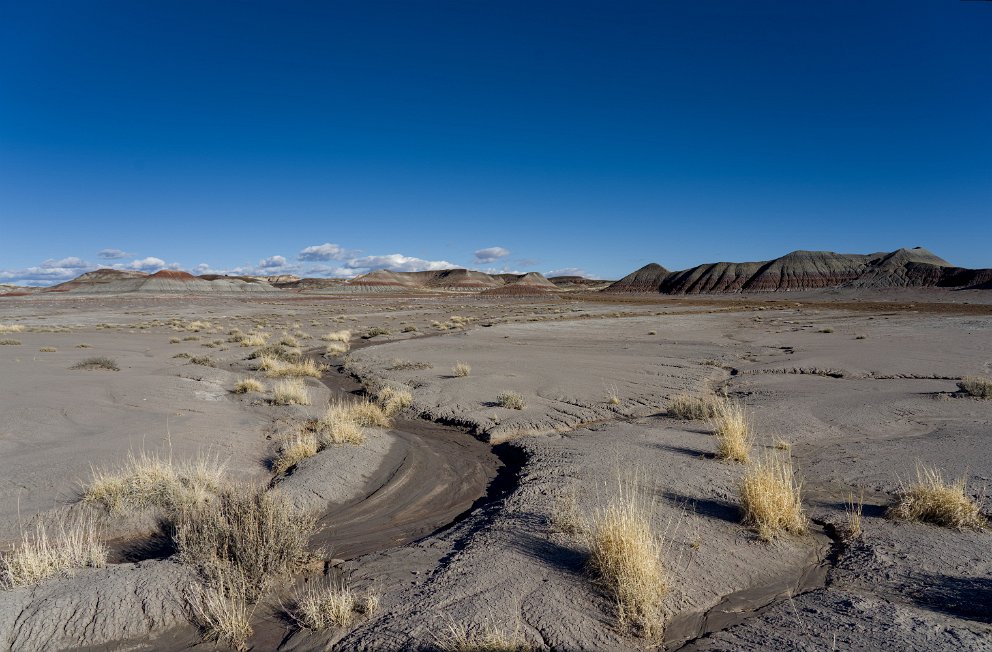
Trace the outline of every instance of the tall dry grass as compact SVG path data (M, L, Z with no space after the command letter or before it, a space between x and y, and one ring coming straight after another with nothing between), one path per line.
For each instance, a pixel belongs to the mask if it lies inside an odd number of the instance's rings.
M783 532L798 535L805 534L808 530L808 519L802 505L802 487L794 472L791 457L771 454L765 457L748 467L740 483L739 494L745 524L755 529L763 539L769 540Z
M899 493L897 501L888 511L889 516L897 519L930 523L940 526L961 529L981 529L987 525L986 519L982 516L980 504L968 495L965 480L948 481L944 479L942 471L936 467L919 463L916 470L916 481L908 486L904 485Z
M0 590L33 585L50 577L70 575L77 569L87 567L104 567L107 561L108 549L102 542L99 530L92 518L78 517L70 519L65 518L53 526L38 521L33 532L29 530L21 533L20 541L7 552L0 554Z
M662 538L655 530L652 521L653 506L650 500L638 490L634 480L620 480L615 494L604 507L595 512L589 525L589 567L601 583L614 597L618 624L642 636L654 636L663 629L662 614L663 601L669 587L667 575L664 568Z
M752 445L752 436L749 416L745 406L741 401L728 400L716 402L713 415L707 420L717 439L717 453L720 458L746 464L750 459L750 453Z
M668 409L668 414L678 419L689 420L704 420L714 417L718 406L720 402L718 398L712 395L707 395L702 397L685 394L678 394L670 398Z

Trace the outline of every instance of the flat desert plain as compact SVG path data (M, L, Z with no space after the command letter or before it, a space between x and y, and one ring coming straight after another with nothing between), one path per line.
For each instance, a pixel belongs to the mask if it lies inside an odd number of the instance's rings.
M992 301L982 294L937 292L854 297L781 294L704 298L567 296L506 298L459 294L260 297L25 296L2 299L0 316L0 649L170 650L216 646L260 650L992 650L992 537L987 489L992 481L992 401L969 393L967 378L992 375Z

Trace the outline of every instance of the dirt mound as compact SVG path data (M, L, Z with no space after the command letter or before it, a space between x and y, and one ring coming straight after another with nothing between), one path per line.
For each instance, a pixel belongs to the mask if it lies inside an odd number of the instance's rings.
M667 269L656 263L650 263L610 285L603 291L614 293L647 292L660 292L661 285L669 274Z
M187 272L179 270L161 270L150 275L150 278L161 279L165 279L187 281L193 281L198 278Z
M104 269L84 274L71 281L47 288L43 291L76 294L162 293L202 293L206 294L227 293L239 293L247 291L277 291L274 287L262 281L246 281L237 277L218 276L211 280L195 276L187 272L178 270L162 270L150 275L139 272Z
M614 282L609 280L599 280L591 279L579 276L555 276L547 279L556 286L559 290L568 291L598 291L606 288Z
M487 296L532 296L545 295L551 292L555 292L558 288L541 274L536 272L531 272L520 276L511 276L516 280L511 280L504 285L486 290L480 294Z
M992 282L992 271L957 268L924 248L916 247L887 253L861 254L841 254L824 251L795 251L770 261L709 263L685 270L669 273L660 266L652 264L638 270L603 290L612 293L637 292L657 292L676 295L748 292L773 292L838 288L950 287L966 289L980 289Z

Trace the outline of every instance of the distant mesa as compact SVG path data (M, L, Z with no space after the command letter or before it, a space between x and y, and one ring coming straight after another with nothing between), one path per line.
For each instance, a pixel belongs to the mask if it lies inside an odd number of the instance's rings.
M163 270L150 274L132 270L98 269L61 284L42 288L0 285L0 295L8 297L39 293L99 294L116 293L205 294L279 293L284 292L327 294L398 293L475 293L487 296L519 297L557 295L567 292L644 293L675 295L809 291L847 288L856 289L913 288L992 289L992 269L968 269L955 266L922 247L869 254L840 254L832 252L798 250L768 261L709 263L674 272L652 262L617 281L597 280L571 275L548 278L537 272L491 274L462 268L413 272L377 270L350 279L330 278L301 278L295 275L233 275L207 274L196 276L182 270Z
M669 272L659 265L652 263L632 273L607 287L605 293L641 293L646 292L680 295L723 293L772 292L848 288L942 287L960 289L987 289L992 281L992 269L973 270L956 267L922 247L885 253L863 254L841 254L823 251L795 251L770 261L748 262L723 262L703 264L686 270Z

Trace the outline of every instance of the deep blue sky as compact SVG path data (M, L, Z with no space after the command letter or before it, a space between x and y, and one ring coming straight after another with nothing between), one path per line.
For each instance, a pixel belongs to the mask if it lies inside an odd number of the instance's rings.
M868 252L922 244L958 265L992 267L992 3L952 1L715 2L518 2L506 1L204 2L0 1L0 281L51 282L101 263L154 269L160 262L248 270L268 258L269 271L354 272L412 258L483 268L549 271L576 267L598 277L618 277L652 260L676 270L711 260L760 260L798 249ZM299 260L304 247L335 244L325 249ZM473 252L492 246L499 250L477 262Z

